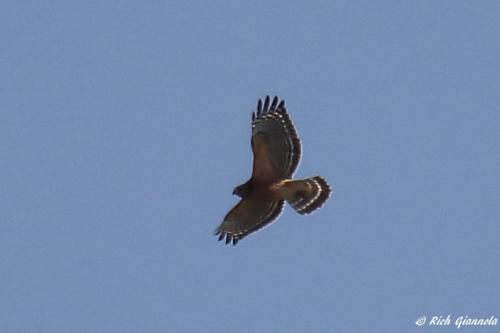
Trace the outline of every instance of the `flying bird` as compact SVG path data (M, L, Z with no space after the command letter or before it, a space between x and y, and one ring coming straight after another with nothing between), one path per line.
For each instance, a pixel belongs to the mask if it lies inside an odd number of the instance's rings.
M244 237L266 226L275 220L283 210L285 201L289 204L300 214L308 214L320 207L330 197L331 189L325 179L319 176L298 180L291 180L301 158L301 144L293 124L288 115L284 100L280 100L276 95L272 100L267 95L264 102L259 98L256 109L252 114L252 129L251 144L254 156L252 176L248 181L234 189L233 193L241 198L238 204L229 211L222 222L215 230L215 235L219 235L219 241L225 240L226 244L231 243L235 245Z

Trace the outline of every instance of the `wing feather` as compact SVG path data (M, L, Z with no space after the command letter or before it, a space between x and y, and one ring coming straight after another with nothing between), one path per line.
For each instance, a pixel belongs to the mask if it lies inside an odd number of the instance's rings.
M263 102L258 100L256 111L252 115L252 147L254 155L253 173L252 177L256 179L270 180L284 178L291 178L297 167L300 161L301 155L301 146L299 138L292 122L287 112L284 101L275 96L272 101L268 95Z
M254 201L246 199L242 199L236 206L231 209L225 217L224 220L215 231L215 235L219 235L219 241L225 239L226 244L232 242L234 246L240 240L248 235L261 229L276 219L283 210L284 202L283 200L278 201L262 202Z

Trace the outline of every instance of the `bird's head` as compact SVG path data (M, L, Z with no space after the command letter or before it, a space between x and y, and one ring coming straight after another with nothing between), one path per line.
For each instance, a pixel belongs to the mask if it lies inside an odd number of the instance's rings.
M244 198L249 195L250 190L250 186L247 181L247 183L237 186L233 191L233 195L236 195L242 198Z

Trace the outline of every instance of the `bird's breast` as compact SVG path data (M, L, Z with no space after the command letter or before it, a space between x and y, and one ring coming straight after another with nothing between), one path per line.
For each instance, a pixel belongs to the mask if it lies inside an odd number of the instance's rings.
M252 193L249 198L257 201L268 201L283 200L284 198L282 192L283 186L290 180L286 179L279 179L281 180L269 181L265 181L255 182L253 188Z

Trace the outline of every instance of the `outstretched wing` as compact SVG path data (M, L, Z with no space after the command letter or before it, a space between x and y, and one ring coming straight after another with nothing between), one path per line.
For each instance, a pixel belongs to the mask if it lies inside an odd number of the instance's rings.
M301 155L301 145L296 131L288 115L284 101L275 96L271 102L270 97L266 96L265 101L259 100L257 106L257 110L252 115L252 147L254 155L253 172L252 176L254 179L269 180L284 178L291 178L299 163Z
M262 228L270 223L278 217L282 210L284 205L284 201L259 202L246 199L242 199L235 207L231 209L224 219L224 220L215 231L215 235L219 235L219 241L225 239L226 244L232 242L234 246L239 240L252 233Z

